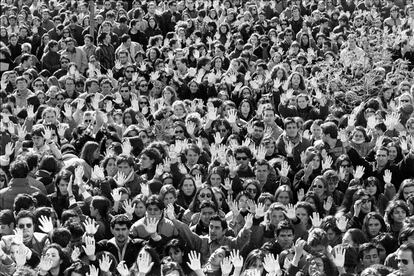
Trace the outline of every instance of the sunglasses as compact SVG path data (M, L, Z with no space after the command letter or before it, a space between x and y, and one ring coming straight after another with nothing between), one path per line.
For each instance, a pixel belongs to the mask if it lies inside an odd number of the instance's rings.
M209 193L205 194L206 193L201 193L198 195L202 198L207 198L205 197L210 198L213 196Z
M406 259L396 259L397 263L401 263L405 265L408 265L409 261Z
M246 160L249 158L247 156L243 157L242 157L238 156L240 157L235 157L235 159L239 161L242 160Z
M314 188L324 189L323 188L325 187L321 185L315 185Z
M19 223L18 228L22 229L26 227L27 228L32 228L33 224L31 223L27 223L29 224L20 224Z

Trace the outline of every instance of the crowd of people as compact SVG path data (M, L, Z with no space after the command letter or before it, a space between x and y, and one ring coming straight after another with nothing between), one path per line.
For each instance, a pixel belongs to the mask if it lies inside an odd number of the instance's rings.
M0 20L1 107L0 112L0 276L109 276L203 276L346 276L414 276L414 3L410 0L192 0L144 1L98 0L2 0Z

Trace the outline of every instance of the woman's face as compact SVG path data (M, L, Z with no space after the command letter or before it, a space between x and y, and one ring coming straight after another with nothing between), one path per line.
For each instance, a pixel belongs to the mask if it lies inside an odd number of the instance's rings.
M140 159L141 168L146 169L152 168L153 164L154 164L155 160L150 159L147 155L143 154Z
M296 216L300 219L302 223L307 224L309 220L309 216L306 210L306 209L299 207L300 208L296 208Z
M290 199L289 194L287 191L282 191L284 192L279 193L278 198L277 196L276 201L285 205L286 205L290 203Z
M138 201L135 206L135 212L136 216L141 217L143 217L144 216L146 212L146 208L144 203L140 201Z
M324 271L324 264L321 258L313 258L310 262L308 271L309 275L310 276L320 276L325 274Z
M38 148L43 146L44 144L44 138L41 136L32 136L33 145L36 147L38 147Z
M377 192L377 188L376 184L372 181L369 181L366 186L366 189L368 193L370 196L374 196Z
M252 184L248 184L250 185L247 185L246 189L245 189L248 194L249 194L251 198L255 199L257 195L258 192L256 186Z
M267 143L266 145L265 143L266 152L266 156L270 156L274 154L275 152L275 144L273 143Z
M414 194L414 186L407 186L403 188L403 196L404 200L407 200L410 196Z
M304 109L308 106L308 102L306 98L307 97L298 97L297 100L297 104L300 109Z
M214 174L211 174L210 178L211 186L214 187L220 187L220 186L222 182L222 180L219 174L212 173Z
M68 184L69 182L65 180L61 179L58 185L58 188L60 192L63 195L67 195L68 193L68 189L67 191Z
M184 115L184 111L185 111L183 107L184 106L179 105L175 105L177 106L174 106L174 115L178 117L182 117Z
M184 139L185 137L183 128L181 126L177 126L176 128L175 126L174 133L176 138L180 139Z
M361 198L361 212L364 214L366 214L372 211L372 202L369 198L368 196L365 196Z
M128 126L132 124L132 118L131 114L127 113L124 115L124 122L126 126Z
M179 263L177 264L181 264L183 263L183 259L184 253L178 248L170 248L168 255L171 257L172 261Z
M218 267L220 267L221 262L222 262L225 257L225 250L221 248L217 248L210 257L209 259L209 263L213 266Z
M311 164L313 168L313 170L317 170L319 168L320 164L320 157L318 156L316 156L312 159Z
M186 196L190 196L194 193L195 187L194 182L190 179L185 179L183 183L182 188L181 188L183 192Z
M388 147L389 153L389 160L393 161L397 158L398 152L396 147L394 146L390 146Z
M222 194L218 192L214 192L215 197L218 203L218 207L221 208L224 200L224 198Z
M246 102L243 102L241 106L241 112L244 114L249 114L250 110L250 104Z
M319 125L315 124L312 124L310 129L312 134L315 139L316 140L317 140L321 139L322 135L322 129Z
M247 269L251 269L252 270L257 271L257 274L254 275L262 275L263 273L264 268L263 261L261 259L257 258L255 262L250 265Z
M356 245L354 241L352 239L351 234L347 232L347 234L346 232L342 239L342 245L347 246L356 247Z
M49 248L45 253L45 257L50 259L52 262L52 268L56 268L59 267L62 261L61 261L58 250L55 248Z
M406 211L400 207L398 207L394 209L392 213L392 217L394 221L394 222L399 223L403 223L407 215Z
M247 197L243 195L243 196L240 197L238 201L239 205L239 209L244 211L247 210L248 205L247 204L248 199Z
M317 180L317 182L316 180L313 186L313 190L318 197L322 198L322 197L326 191L325 186L321 180Z
M301 79L299 75L297 74L296 74L292 76L291 81L292 85L295 86L299 86Z
M360 131L355 131L354 135L353 136L352 141L355 143L360 144L365 142L365 138L362 132Z
M379 220L375 218L372 218L368 220L368 232L371 237L373 237L377 236L380 232L381 228L381 224Z
M250 40L251 40L251 44L253 45L257 45L258 43L258 38L256 36L252 36Z
M172 193L169 193L165 194L164 198L163 202L164 200L164 205L167 206L171 203L172 205L176 200L176 196Z
M163 94L163 98L166 100L171 100L172 96L172 94L169 90L165 90Z
M140 137L144 145L147 145L150 141L150 140L146 132L142 131L137 135Z
M107 164L105 169L109 177L110 176L114 176L117 172L117 168L116 163L114 159L110 159Z
M187 162L192 165L193 165L197 164L199 158L199 154L198 154L192 150L188 150L186 156Z
M277 226L277 224L281 221L285 219L285 217L283 211L278 209L279 210L273 210L270 215L270 221L272 225Z
M48 112L44 114L44 117L45 123L55 123L56 121L56 116L55 112Z

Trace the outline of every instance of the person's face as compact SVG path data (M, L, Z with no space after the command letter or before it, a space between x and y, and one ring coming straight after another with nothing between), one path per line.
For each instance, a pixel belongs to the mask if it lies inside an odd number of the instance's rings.
M389 153L389 160L395 160L398 154L397 148L393 146L389 146L391 147L388 147Z
M12 235L13 233L14 223L9 224L11 225L4 224L0 224L0 237L8 235Z
M256 169L256 172L255 172L257 180L259 180L261 182L265 182L267 179L269 172L268 166L264 165L260 166L259 165Z
M165 194L164 198L163 202L164 200L164 205L167 206L171 203L172 205L176 200L176 199L175 195L171 193L166 193L168 194Z
M211 191L208 189L204 189L199 192L198 197L199 202L202 202L204 200L212 200L213 195Z
M379 220L375 218L370 218L368 222L368 231L370 236L373 237L377 236L380 232L381 228L381 224Z
M221 175L216 174L212 174L210 177L211 186L214 187L220 187L220 185L222 181L221 177L219 176Z
M263 127L258 126L254 126L253 138L256 139L261 139L263 137L264 131Z
M34 146L39 147L43 146L44 142L44 138L41 136L32 136L32 139Z
M17 228L19 228L23 230L23 237L24 241L29 241L32 239L34 231L34 226L33 221L31 218L27 217L21 217L17 222Z
M143 154L140 159L141 168L146 169L148 169L152 167L154 163L154 160L150 159L148 155Z
M325 186L321 180L317 180L314 184L313 186L313 190L318 197L322 198L322 197L325 192L326 191Z
M61 179L58 185L59 190L62 195L66 195L68 193L67 189L68 185L69 182L65 180Z
M345 233L345 234L342 239L342 245L347 246L355 247L356 245L352 239L351 235L349 233Z
M296 123L291 123L287 125L285 129L287 136L292 137L292 138L297 136L298 132L298 127Z
M224 231L221 225L221 222L219 221L214 220L210 220L209 229L209 236L212 241L216 241L221 239L224 235ZM221 260L220 261L221 263Z
M273 143L267 143L266 145L265 143L266 152L266 156L272 156L270 155L274 154L275 150L275 144Z
M277 240L282 247L283 249L287 249L291 247L293 244L294 235L292 230L282 230L277 237Z
M364 142L365 142L365 137L361 131L355 131L354 135L353 136L353 140L352 138L353 142L354 142L358 144L360 144Z
M185 137L183 128L179 126L178 126L176 127L175 127L174 131L175 137L179 139L183 139Z
M60 256L58 250L55 248L49 248L45 253L45 257L50 259L52 262L52 268L54 268L59 267L62 262L62 259L61 261Z
M248 204L247 206L248 199L247 197L243 195L244 196L241 196L238 200L238 202L240 210L244 210L243 211L247 210Z
M324 264L321 258L313 258L310 262L308 270L310 276L313 276L320 275L320 273L324 271Z
M179 117L183 116L184 114L184 108L180 105L175 105L174 108L174 115L178 116Z
M68 42L66 43L67 45L67 49L69 50L73 50L75 47L75 45L73 41Z
M249 114L250 110L250 104L246 102L243 102L241 106L241 112L244 114Z
M372 209L372 201L366 196L365 196L361 198L361 212L365 214L369 213Z
M123 162L117 166L118 171L123 173L124 174L128 176L132 169L127 162Z
M290 198L288 192L284 191L282 193L281 191L276 199L276 201L281 203L285 205L289 204L290 202Z
M206 207L200 210L200 219L204 225L209 225L210 221L210 219L215 213L215 211L210 207Z
M182 264L183 262L184 253L178 248L171 248L168 253L169 256L171 257L172 261L179 263L177 264Z
M312 124L310 129L312 134L314 138L318 140L319 139L321 138L322 134L322 129L319 125L315 124Z
M195 186L192 180L191 179L187 179L183 181L182 189L183 193L188 196L192 195L195 189Z
M273 111L271 110L265 110L263 113L263 118L265 123L273 123L275 120L275 115Z
M22 90L21 91L26 89L27 87L27 82L22 80L18 80L20 81L17 81L16 86L18 90Z
M333 241L337 238L337 234L333 229L329 228L326 232L327 232L327 235L329 242Z
M278 210L273 210L270 215L270 221L272 225L277 226L277 224L281 221L285 219L285 218L284 214L282 210L276 209Z
M249 159L246 153L237 153L235 156L236 162L238 166L239 164L241 168L245 168L247 167L249 163Z
M414 275L414 270L413 253L412 251L406 250L403 251L398 249L397 254L398 269L401 275L402 276L409 276Z
M111 232L114 236L115 239L118 244L123 244L127 241L129 232L127 225L123 224L124 225L115 224L113 228L111 228Z
M376 159L378 166L385 166L388 162L388 155L387 151L383 150L377 150L376 155Z
M117 172L117 168L116 163L114 159L110 159L107 164L105 168L106 172L107 172L108 176L114 176Z
M366 189L369 195L374 196L377 192L377 188L376 184L372 181L369 181L366 186Z
M305 224L308 223L309 219L309 216L307 212L304 208L298 207L300 208L296 208L296 215L301 221L301 222Z
M256 186L252 184L250 184L246 187L245 191L246 189L246 191L250 196L250 197L254 199L255 198L256 198L258 192Z
M298 97L297 100L297 104L300 109L305 109L307 107L308 103L307 99L304 97Z
M399 223L403 223L407 215L406 211L400 207L398 207L394 209L392 213L392 217L394 221L394 222Z
M156 205L149 205L147 209L146 210L146 214L147 218L155 218L159 220L161 218L162 212L158 206Z

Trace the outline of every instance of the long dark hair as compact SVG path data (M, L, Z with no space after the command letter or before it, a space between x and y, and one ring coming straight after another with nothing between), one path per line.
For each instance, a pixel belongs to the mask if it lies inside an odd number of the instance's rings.
M80 158L85 160L85 161L88 165L92 166L94 165L96 160L95 159L93 154L98 148L99 150L99 144L95 142L91 141L87 141L89 142L86 142L82 149L80 156Z
M201 202L198 199L198 197L201 191L207 189L211 192L212 196L211 199L215 205L216 206L218 206L217 201L215 197L214 192L211 187L205 184L202 185L202 186L198 188L193 199L188 208L188 209L194 213L199 212L200 210L200 206Z

